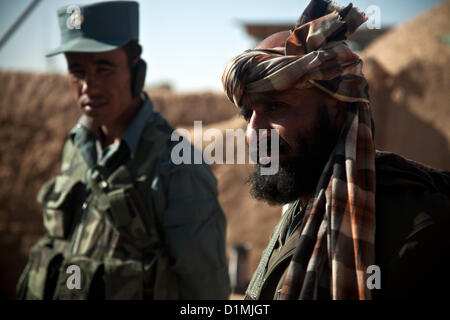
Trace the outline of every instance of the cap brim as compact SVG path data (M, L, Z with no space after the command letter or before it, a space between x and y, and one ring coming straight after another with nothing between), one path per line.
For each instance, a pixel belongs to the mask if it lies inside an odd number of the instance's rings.
M114 50L126 44L127 43L122 41L114 42L101 42L97 40L86 38L77 38L69 41L61 45L55 49L47 53L45 57L50 57L61 53L70 52L105 52Z

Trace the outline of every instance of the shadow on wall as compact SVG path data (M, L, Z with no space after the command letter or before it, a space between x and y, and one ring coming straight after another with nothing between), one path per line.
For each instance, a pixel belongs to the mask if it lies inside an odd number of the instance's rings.
M450 143L444 133L437 129L433 123L422 118L412 110L411 105L418 104L426 100L427 87L422 75L430 70L430 66L425 66L421 61L414 61L406 68L394 76L390 75L375 59L365 59L364 71L367 76L370 87L370 96L375 124L375 140L377 149L390 151L398 153L407 158L441 169L450 170ZM448 104L448 101L441 101L442 104ZM444 110L446 106L442 105L440 109Z

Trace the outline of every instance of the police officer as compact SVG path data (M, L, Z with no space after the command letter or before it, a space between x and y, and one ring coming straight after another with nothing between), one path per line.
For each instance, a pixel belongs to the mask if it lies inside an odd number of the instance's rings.
M116 1L93 4L81 7L71 6L58 10L62 44L46 56L64 53L67 60L70 84L83 115L71 131L63 150L61 174L44 184L37 197L43 205L46 234L31 250L29 260L17 286L17 298L24 299L226 299L230 291L225 254L225 218L217 199L216 179L206 165L185 164L175 165L170 156L174 144L171 140L172 129L159 113L154 112L150 98L142 91L147 66L140 56L142 49L138 42L138 6L137 2Z

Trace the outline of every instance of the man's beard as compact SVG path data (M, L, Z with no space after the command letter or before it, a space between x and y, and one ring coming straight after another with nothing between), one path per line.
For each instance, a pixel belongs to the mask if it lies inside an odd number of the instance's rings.
M273 175L261 175L260 165L256 164L256 170L249 175L247 181L251 186L250 194L257 199L266 201L271 205L285 204L293 201L306 194L312 193L315 189L326 163L337 142L340 131L340 129L332 128L327 115L320 107L318 124L312 131L307 141L300 137L297 140L297 153L293 156L280 162L279 169L277 173ZM287 143L280 137L280 151L286 148Z

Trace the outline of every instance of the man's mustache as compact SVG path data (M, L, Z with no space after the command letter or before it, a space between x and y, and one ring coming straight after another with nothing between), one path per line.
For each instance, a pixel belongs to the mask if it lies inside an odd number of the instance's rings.
M278 134L278 139L274 140L278 142L278 148L272 146L272 140L269 134L257 140L256 145L250 146L250 154L251 158L257 163L259 163L259 156L266 156L270 157L274 155L272 155L272 151L274 150L278 152L278 156L281 155L285 155L291 150L291 146L281 137Z
M83 94L79 99L79 104L83 107L87 105L96 105L106 103L107 101L106 97L99 95L89 96L85 94Z
M264 154L270 155L273 148L272 147L272 139L268 136L261 139L257 142L256 148L259 154L265 153ZM291 149L290 145L281 137L279 135L278 142L279 143L278 150L280 155L288 153Z

